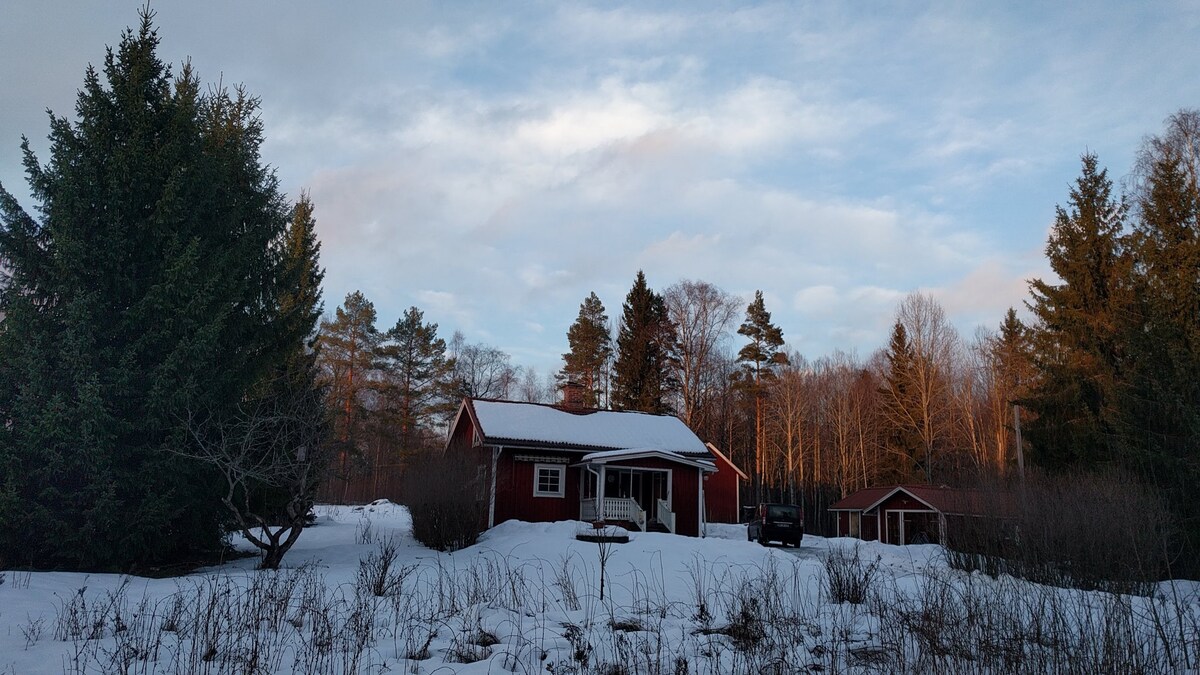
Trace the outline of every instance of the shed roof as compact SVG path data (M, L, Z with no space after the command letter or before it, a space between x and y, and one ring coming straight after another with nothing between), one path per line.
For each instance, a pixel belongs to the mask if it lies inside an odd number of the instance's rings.
M863 510L885 496L893 490L894 486L885 487L865 488L849 495L829 506L829 510L844 510L859 511Z
M989 500L988 495L978 490L926 485L895 485L893 486L867 488L854 493L831 505L828 510L870 511L897 492L904 492L942 513L951 514L985 514L1008 510L1007 500L1001 495L994 495L998 498Z
M503 442L592 450L653 449L694 456L710 456L708 448L682 421L673 416L628 411L572 410L541 404L479 399L467 399L481 431L488 443Z

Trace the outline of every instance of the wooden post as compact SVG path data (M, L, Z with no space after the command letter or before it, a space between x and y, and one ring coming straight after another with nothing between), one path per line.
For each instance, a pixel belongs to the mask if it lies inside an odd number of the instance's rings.
M605 504L605 497L604 493L605 485L606 465L601 463L598 475L597 496L597 519L600 521L605 521L606 517L604 506Z

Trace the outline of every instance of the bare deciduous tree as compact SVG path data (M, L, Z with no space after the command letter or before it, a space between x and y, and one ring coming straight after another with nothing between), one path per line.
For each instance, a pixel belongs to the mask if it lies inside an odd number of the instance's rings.
M534 403L550 403L554 401L554 389L548 386L546 381L542 378L534 367L519 368L519 377L515 387L516 397L519 401Z
M518 371L510 364L510 356L500 349L483 344L467 344L461 332L456 331L449 344L449 355L453 363L451 375L453 379L453 388L458 396L505 399L516 386Z
M323 392L314 387L296 387L278 380L266 389L274 392L240 404L233 415L219 420L210 413L190 412L186 422L192 440L191 449L179 453L215 467L227 482L222 502L232 515L242 535L262 552L261 569L277 569L283 557L299 537L308 517L320 479L329 464L327 436L328 429L323 406Z
M664 294L669 318L676 327L679 349L679 360L674 364L680 384L681 405L680 410L684 422L695 429L700 423L699 416L706 402L713 394L710 390L711 374L721 343L729 338L729 330L738 314L741 300L704 281L683 280L669 287Z
M955 371L961 352L961 342L957 332L947 319L941 306L930 296L915 291L907 296L897 309L897 321L905 328L914 357L911 367L910 393L913 397L913 405L901 412L919 435L924 455L924 469L927 481L933 482L933 465L938 451L951 432L953 400L951 393L951 376Z

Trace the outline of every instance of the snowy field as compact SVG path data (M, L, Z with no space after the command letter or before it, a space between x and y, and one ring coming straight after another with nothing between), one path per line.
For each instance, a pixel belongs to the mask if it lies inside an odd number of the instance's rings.
M705 539L636 532L628 544L597 545L574 540L579 523L532 524L509 521L484 534L475 547L443 555L415 543L407 510L385 502L365 507L318 507L318 524L306 530L278 572L258 572L249 558L175 579L154 579L96 574L6 572L0 588L0 674L55 673L606 673L824 673L1195 672L1200 656L1200 606L1195 583L1162 584L1155 598L1087 593L961 573L947 568L937 545L901 547L809 536L800 549L765 547L746 541L744 526L712 525ZM604 557L604 599L600 596L601 561Z

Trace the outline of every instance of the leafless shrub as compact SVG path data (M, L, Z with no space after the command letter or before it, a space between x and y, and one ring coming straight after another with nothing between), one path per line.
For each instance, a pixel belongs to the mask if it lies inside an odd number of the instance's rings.
M772 556L760 566L696 559L689 566L693 595L670 600L652 574L627 574L614 568L607 603L600 605L594 569L561 561L522 561L494 552L476 557L442 556L411 569L401 591L377 597L370 582L331 585L311 567L293 571L193 577L180 582L177 593L155 600L128 601L125 591L78 593L60 604L61 624L77 627L62 667L69 673L319 673L434 672L439 665L417 662L433 658L466 663L488 658L505 671L584 675L611 673L714 675L887 672L901 675L1018 672L1057 673L1157 673L1195 670L1200 646L1200 597L1191 585L1164 585L1153 598L1051 587L1008 576L995 579L934 565L913 572L901 584L882 574L866 584L867 603L825 603L827 581L811 562ZM566 623L552 598L560 592L567 576L582 605ZM707 627L696 616L701 605L712 615ZM389 639L389 655L385 662L380 649Z
M760 598L751 596L743 592L739 597L739 607L737 611L731 618L730 622L723 628L722 632L729 637L738 648L744 650L754 649L766 636L766 630L765 623L761 614L762 604Z
M578 611L581 607L578 593L572 571L570 558L564 554L560 559L559 565L555 568L554 585L559 590L564 607L570 611Z
M372 520L364 514L360 519L356 526L355 537L355 543L359 545L365 545L374 543L374 537L372 529Z
M969 571L980 571L993 576L1005 573L1038 582L1065 587L1147 595L1155 581L1163 578L1169 568L1171 545L1170 515L1160 497L1127 475L1115 472L1054 476L1032 475L1024 482L992 482L979 491L981 511L996 515L989 517L953 517L948 519L948 560L953 567Z
M393 536L380 542L378 549L360 560L355 584L360 590L365 591L376 597L392 596L401 592L404 582L416 566L410 565L396 567L396 561L399 550L399 543Z
M86 593L87 587L82 587L66 602L60 598L56 611L54 638L61 641L76 640L95 640L125 630L126 626L124 619L126 598L129 582L129 578L124 578L116 590L106 591L100 598L89 598Z
M40 616L35 619L28 617L26 623L21 625L21 631L25 641L25 649L37 644L40 640L42 636L45 624L45 618Z
M866 564L862 559L860 547L854 545L852 552L845 548L832 548L823 558L823 578L827 595L831 602L840 603L862 604L867 601L880 564L879 558Z
M453 551L475 544L483 522L484 506L480 493L475 465L461 461L461 458L431 451L419 455L407 467L403 484L404 502L413 517L413 536L423 544L438 551Z
M692 619L702 627L707 627L713 618L711 604L712 586L712 579L709 566L698 557L687 565L687 570L690 580L691 604L696 608Z

